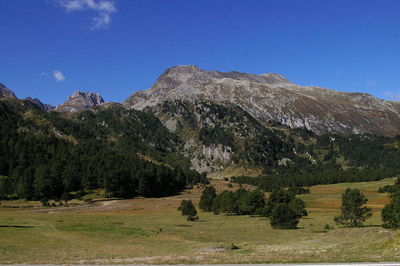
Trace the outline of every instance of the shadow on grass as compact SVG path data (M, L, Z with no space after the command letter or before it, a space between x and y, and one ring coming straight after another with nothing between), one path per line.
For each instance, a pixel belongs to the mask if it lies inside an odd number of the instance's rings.
M377 224L379 225L366 225L360 226L361 228L364 227L372 227L379 228L383 228L382 224Z
M372 224L368 225L354 226L337 226L337 228L347 229L351 228L349 229L354 228L385 228L381 225L383 224L371 225ZM387 229L386 227L385 229Z
M192 225L180 224L178 224L174 226L178 227L194 227Z
M14 225L0 225L0 228L33 228L36 226L30 226Z

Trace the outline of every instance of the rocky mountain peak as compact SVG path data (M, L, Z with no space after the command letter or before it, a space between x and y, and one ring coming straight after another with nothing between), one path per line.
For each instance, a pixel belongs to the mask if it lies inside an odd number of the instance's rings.
M94 104L92 105L99 105L103 103L104 103L104 99L102 98L100 94L91 92L86 92L76 91L67 99L71 100L78 99L88 100Z
M4 97L6 98L10 98L17 99L16 95L9 89L4 85L1 82L0 84L0 98Z
M178 100L194 103L199 100L206 100L218 103L227 102L238 106L260 121L276 121L293 128L304 127L318 134L327 132L346 133L369 133L383 135L395 135L400 133L400 103L381 100L367 94L359 93L346 93L314 86L302 86L292 83L285 77L279 74L271 73L259 75L234 71L224 72L203 70L195 66L176 66L167 70L160 76L155 84L148 90L139 91L131 95L124 103L125 107L141 110L147 107L153 107L164 102Z
M199 85L203 85L213 81L230 79L230 80L254 82L255 83L262 83L267 84L272 86L283 83L286 84L291 84L285 77L279 74L271 73L263 74L259 75L246 73L235 71L225 72L213 71L209 71L201 69L196 66L192 65L182 65L178 66L175 66L168 69L159 77L156 83L152 88L158 89L169 88L178 86L182 84Z
M99 93L75 91L72 95L68 97L68 100L64 103L56 107L56 111L65 112L76 112L86 110L90 108L91 107L100 105L104 103L104 100Z

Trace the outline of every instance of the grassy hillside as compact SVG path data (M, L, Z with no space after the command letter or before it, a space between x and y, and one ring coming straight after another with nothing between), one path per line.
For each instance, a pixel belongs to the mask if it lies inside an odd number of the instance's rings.
M200 212L200 222L189 222L176 211L181 199L192 199L197 207L202 188L189 189L180 195L164 198L140 198L128 200L115 200L100 202L89 205L70 207L41 208L37 202L15 201L2 201L0 211L0 263L212 263L307 262L362 261L399 261L400 255L396 250L400 247L400 236L397 231L381 228L380 211L388 201L387 193L377 193L378 188L388 184L393 184L394 179L385 179L380 181L359 183L346 183L311 187L311 194L299 195L306 203L310 215L302 219L297 230L277 230L271 228L268 219L256 217L216 215ZM358 188L369 198L368 206L373 208L373 215L362 228L345 228L334 226L333 217L339 213L341 195L347 187ZM236 189L236 185L232 188L228 188L228 182L214 181L217 190ZM325 230L325 224L333 225L335 229ZM231 244L236 244L240 249L230 250ZM29 205L38 207L25 207Z

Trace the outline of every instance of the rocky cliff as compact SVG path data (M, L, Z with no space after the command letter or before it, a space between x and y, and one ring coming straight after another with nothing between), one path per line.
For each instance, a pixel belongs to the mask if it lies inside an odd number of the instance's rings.
M258 75L238 72L224 72L202 70L195 66L176 66L165 71L150 89L136 92L124 101L124 105L128 108L132 108L140 110L168 101L179 100L194 102L198 100L208 100L214 102L228 102L239 106L255 118L263 122L276 121L293 128L304 127L318 134L326 132L345 133L370 133L382 135L395 135L400 133L400 103L382 100L365 93L348 93L312 86L302 86L292 83L280 75L271 73Z

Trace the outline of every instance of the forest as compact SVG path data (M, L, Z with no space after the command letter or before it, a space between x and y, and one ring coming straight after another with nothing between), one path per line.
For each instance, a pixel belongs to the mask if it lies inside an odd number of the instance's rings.
M0 198L58 199L65 193L103 188L107 197L131 198L136 196L157 197L172 195L191 185L198 183L209 183L206 174L193 170L191 162L184 150L185 141L179 130L172 132L166 128L151 110L141 111L124 109L120 106L109 108L98 108L77 113L45 112L28 100L9 100L0 102ZM195 107L176 102L162 105L164 114L181 117L180 126L185 125L194 131L199 145L209 146L218 144L230 147L233 152L231 164L263 168L263 173L261 177L238 176L232 178L233 182L253 185L265 191L288 187L306 187L321 184L333 184L343 182L375 181L400 174L400 136L392 137L369 135L350 135L330 134L316 135L304 128L290 129L274 122L264 125L239 108L205 102L198 103ZM207 125L202 121L210 121Z
M107 196L129 198L136 196L160 197L177 193L187 185L202 182L208 182L205 176L189 168L189 162L174 148L179 145L179 140L168 132L154 115L144 112L120 110L90 111L82 112L74 119L65 119L57 112L45 113L28 101L0 101L0 167L0 197L13 197L38 200L45 199L59 199L64 192L79 191L98 188L104 188ZM151 157L153 161L144 159L147 156Z

